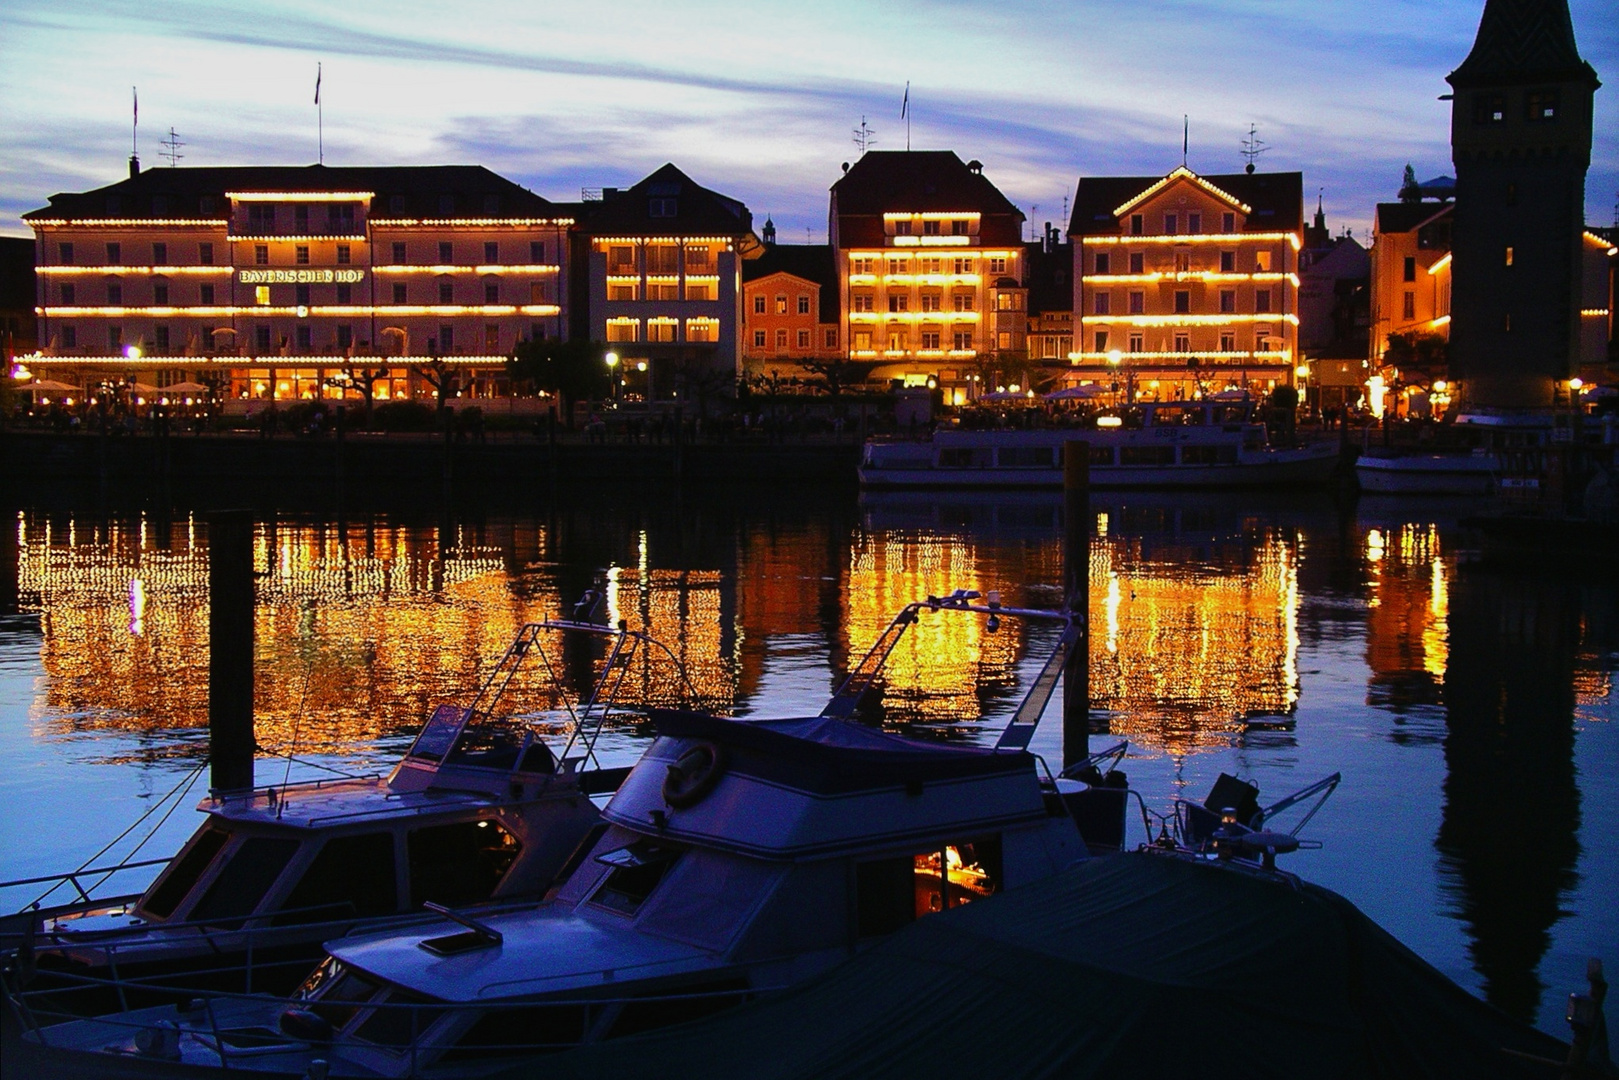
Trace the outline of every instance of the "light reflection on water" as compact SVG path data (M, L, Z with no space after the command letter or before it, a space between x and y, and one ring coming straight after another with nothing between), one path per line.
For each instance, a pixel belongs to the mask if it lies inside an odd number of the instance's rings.
M1295 858L1294 869L1346 894L1449 976L1557 1032L1563 992L1579 988L1586 954L1618 959L1619 743L1611 685L1619 636L1615 587L1552 576L1515 576L1472 565L1455 509L1383 502L1340 513L1329 503L1184 496L1098 496L1091 566L1093 718L1132 743L1131 778L1155 808L1179 794L1201 799L1221 770L1255 778L1272 798L1339 769L1345 786L1307 831L1327 848ZM1043 496L937 498L797 496L675 504L582 497L529 513L323 518L287 514L260 522L256 701L260 744L329 765L383 767L438 702L464 700L524 623L562 614L588 585L605 584L605 616L649 631L673 650L706 704L741 715L812 713L905 602L959 587L1001 591L1008 603L1055 607L1062 563L1059 501ZM0 878L47 871L90 855L206 754L207 549L201 518L22 512L16 521L16 585L25 615L0 622L0 815L8 834ZM884 722L928 736L992 741L1050 641L1050 629L931 616L914 628L886 671ZM643 659L630 672L631 697L673 703L669 674ZM574 691L591 679L601 657L548 642ZM557 718L560 702L539 683L519 688L513 708ZM634 761L645 735L616 729L601 744L607 761ZM1033 746L1053 764L1062 758L1060 726L1052 715ZM171 851L194 825L178 813L150 850ZM280 780L283 764L260 762L259 778Z

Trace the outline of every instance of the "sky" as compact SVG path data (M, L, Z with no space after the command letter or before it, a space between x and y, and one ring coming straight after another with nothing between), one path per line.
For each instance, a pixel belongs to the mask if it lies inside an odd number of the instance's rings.
M166 167L158 140L178 132L182 166L313 163L317 157L316 65L322 65L323 149L327 165L481 164L551 199L578 200L582 188L630 185L666 162L751 207L757 230L769 214L783 242L826 241L827 190L858 152L851 135L864 117L882 151L907 147L901 103L909 82L909 145L982 160L985 174L1029 217L1032 237L1046 220L1060 224L1080 175L1161 175L1180 164L1184 115L1190 168L1203 173L1240 172L1250 125L1267 146L1260 169L1303 172L1308 202L1321 192L1331 229L1368 235L1375 202L1394 199L1407 162L1421 179L1451 173L1446 76L1470 49L1484 0L1096 0L721 2L717 0L501 0L497 2L277 0L231 3L177 0L3 0L0 24L0 234L30 235L18 217L58 192L87 190L123 178L131 146L131 87L139 87L139 154L145 167ZM1569 0L1581 53L1610 85L1598 92L1586 222L1612 225L1619 196L1619 26L1614 0Z

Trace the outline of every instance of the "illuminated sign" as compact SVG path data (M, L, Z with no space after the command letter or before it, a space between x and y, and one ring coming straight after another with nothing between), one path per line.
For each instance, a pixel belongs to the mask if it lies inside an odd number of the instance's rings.
M365 271L361 269L330 269L298 268L290 269L276 268L272 269L243 269L239 271L239 283L247 285L288 284L351 284L363 281Z

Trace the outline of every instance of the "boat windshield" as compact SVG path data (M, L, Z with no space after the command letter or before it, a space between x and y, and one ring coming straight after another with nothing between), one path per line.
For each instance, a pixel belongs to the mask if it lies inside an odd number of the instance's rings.
M226 830L206 824L194 838L188 848L152 886L138 906L139 910L155 919L166 919L172 914L212 863L232 835Z
M305 981L295 993L293 999L308 1002L311 1009L331 1024L334 1030L341 1028L353 1018L362 1006L381 989L381 985L332 957L328 957Z

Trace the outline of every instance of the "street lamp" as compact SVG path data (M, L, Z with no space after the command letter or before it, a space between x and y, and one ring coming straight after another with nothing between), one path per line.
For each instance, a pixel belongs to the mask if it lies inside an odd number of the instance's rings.
M616 370L620 360L616 352L610 351L605 354L604 360L609 370L613 393L613 398L616 403L619 396L619 384Z

